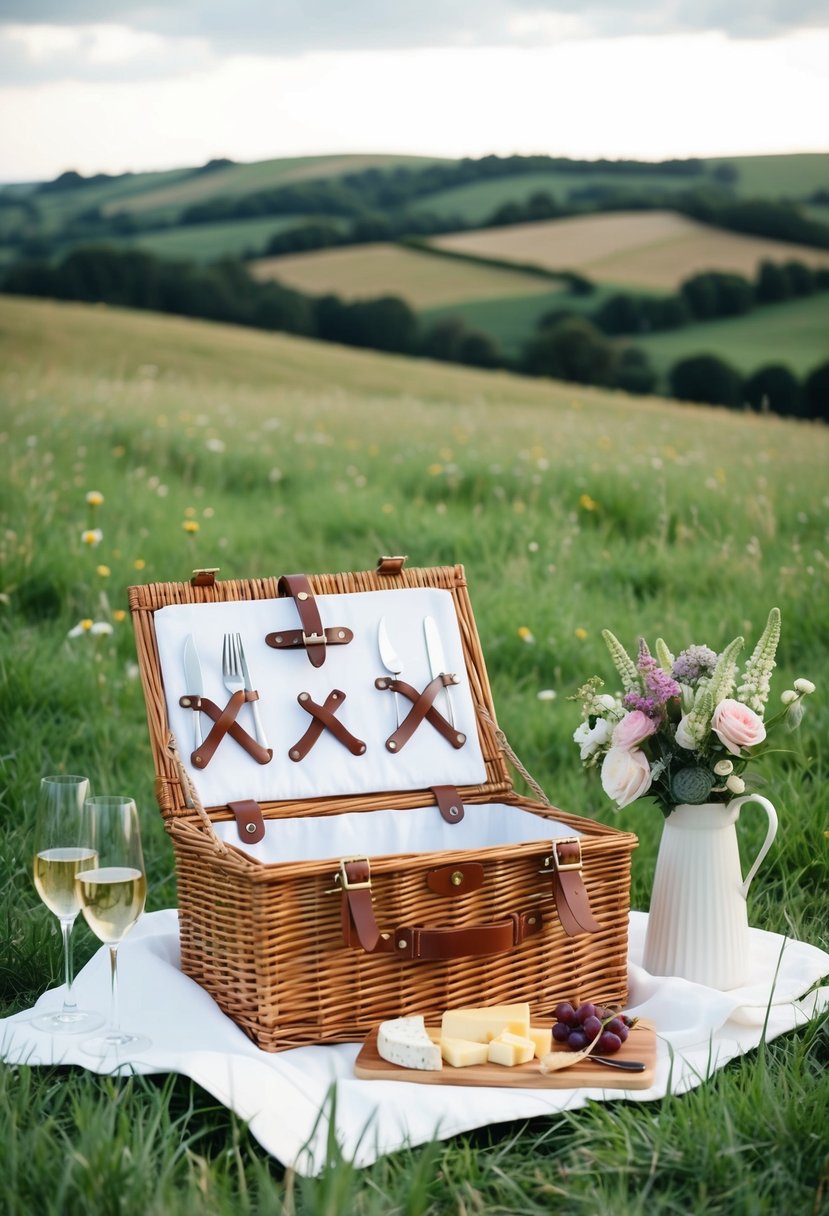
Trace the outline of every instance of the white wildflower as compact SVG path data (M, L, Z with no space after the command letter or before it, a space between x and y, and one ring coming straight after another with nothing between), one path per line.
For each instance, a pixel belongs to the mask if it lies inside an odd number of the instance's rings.
M540 701L551 701L556 699L557 695L556 691L552 689L542 689L537 694L537 699Z
M726 786L733 794L743 794L746 788L745 781L737 775L732 773L726 780Z
M610 742L612 731L612 726L606 719L598 718L592 728L587 721L582 722L573 734L573 739L580 747L580 757L582 761L588 760L592 757L606 744Z
M719 776L727 776L733 773L733 762L727 759L723 759L714 764L714 773Z
M794 689L798 692L804 695L809 695L815 692L816 686L812 681L804 678L800 678L794 681Z
M92 624L90 631L91 634L97 636L105 636L113 634L113 627L109 622L101 621Z
M782 704L785 706L791 705L798 700L798 693L793 689L786 689L781 695L780 699Z
M769 694L771 675L775 666L775 657L780 635L781 618L779 608L772 608L763 632L743 671L742 681L737 690L736 698L758 713L762 713Z

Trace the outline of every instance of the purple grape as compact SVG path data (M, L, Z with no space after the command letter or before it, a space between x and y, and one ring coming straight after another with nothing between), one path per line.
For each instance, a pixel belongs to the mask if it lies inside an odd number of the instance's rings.
M568 1046L570 1050L577 1051L583 1050L588 1044L588 1040L583 1030L575 1029L570 1031L568 1042Z
M567 1042L570 1032L570 1028L566 1023L558 1022L553 1027L552 1032L552 1036L555 1041L561 1043Z
M604 1029L618 1035L622 1042L626 1040L629 1032L628 1028L623 1019L617 1016L608 1021Z
M617 1034L605 1029L600 1038L598 1044L598 1049L601 1054L609 1055L614 1054L620 1050L622 1043L621 1039Z
M558 1004L554 1011L554 1016L558 1022L570 1026L575 1022L575 1011L571 1003L567 1002L563 1002Z
M602 1028L602 1023L598 1016L594 1016L589 1017L584 1021L582 1029L589 1040L594 1039L600 1032Z
M587 1019L596 1015L596 1006L592 1003L588 1002L580 1005L575 1014L577 1021L583 1025Z

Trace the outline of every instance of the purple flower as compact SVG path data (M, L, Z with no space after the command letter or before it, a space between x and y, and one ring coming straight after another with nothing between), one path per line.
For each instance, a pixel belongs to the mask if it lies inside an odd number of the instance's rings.
M623 699L624 707L633 710L639 710L649 717L660 720L665 717L664 708L668 701L680 695L680 688L676 681L662 669L657 660L651 655L644 639L640 639L637 666L643 681L644 696L634 691L629 693Z
M716 666L717 656L715 652L705 645L694 645L681 652L674 662L671 674L675 679L687 684L693 684L702 677L710 675Z

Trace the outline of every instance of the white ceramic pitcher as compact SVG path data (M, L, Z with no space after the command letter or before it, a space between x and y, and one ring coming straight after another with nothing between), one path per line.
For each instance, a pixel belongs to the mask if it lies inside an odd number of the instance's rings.
M655 975L676 975L723 991L740 986L748 977L749 951L746 896L750 885L774 839L779 825L775 808L765 797L749 793L728 803L680 804L665 820L655 873L643 959L645 969ZM742 806L750 802L760 804L768 816L768 830L764 842L745 879L743 879L735 826Z

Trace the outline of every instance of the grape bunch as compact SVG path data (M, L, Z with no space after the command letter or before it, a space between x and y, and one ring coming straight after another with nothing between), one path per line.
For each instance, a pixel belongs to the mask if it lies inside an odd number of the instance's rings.
M556 1022L552 1030L553 1041L564 1045L571 1051L582 1051L600 1034L596 1049L599 1054L611 1055L619 1051L636 1019L615 1013L591 1002L584 1003L575 1008L570 1002L561 1002L554 1011Z

